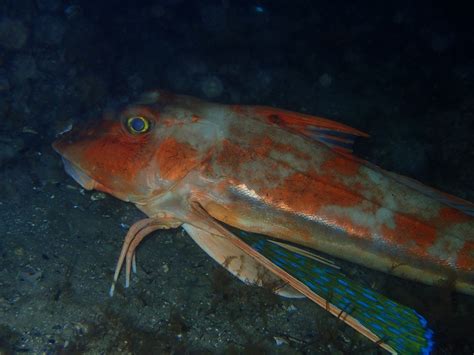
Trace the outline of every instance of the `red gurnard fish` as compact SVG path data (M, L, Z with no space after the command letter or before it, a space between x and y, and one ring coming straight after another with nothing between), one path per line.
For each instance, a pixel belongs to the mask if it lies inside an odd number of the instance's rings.
M102 119L72 129L54 143L55 150L62 156L66 171L86 189L96 189L133 203L148 216L131 227L127 234L117 266L111 295L124 262L128 287L131 269L135 270L135 250L140 241L155 230L182 226L201 248L229 271L246 283L262 285L265 278L285 281L275 292L284 296L307 296L389 351L404 352L404 345L394 339L400 330L388 321L386 328L393 328L392 343L377 332L380 326L369 320L362 320L321 295L311 277L318 281L329 279L345 286L348 281L326 274L318 279L316 256L297 246L308 248L394 275L432 285L450 283L460 292L474 295L474 204L427 187L414 180L385 171L352 155L352 144L355 138L366 134L348 126L326 119L264 106L223 105L155 90L119 111L106 113ZM383 308L370 303L378 297L356 288L365 301L357 300L363 307ZM427 352L432 346L428 330L419 351Z

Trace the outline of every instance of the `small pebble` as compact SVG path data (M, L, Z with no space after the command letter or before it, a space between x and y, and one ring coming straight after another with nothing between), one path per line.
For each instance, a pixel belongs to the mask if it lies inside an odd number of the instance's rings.
M20 247L16 248L15 247L14 254L17 256L23 256L24 254L24 249Z
M25 281L33 285L36 285L41 279L43 275L41 270L38 270L30 266L26 266L25 269L20 272L18 276L20 280L21 281Z
M106 194L105 194L101 192L96 192L92 193L90 198L92 201L96 201L105 199L106 198Z
M277 336L275 336L273 337L277 346L280 346L284 344L288 344L288 342L284 338Z
M26 126L22 128L22 133L24 133L35 134L35 135L39 133L35 130L29 127L26 127Z

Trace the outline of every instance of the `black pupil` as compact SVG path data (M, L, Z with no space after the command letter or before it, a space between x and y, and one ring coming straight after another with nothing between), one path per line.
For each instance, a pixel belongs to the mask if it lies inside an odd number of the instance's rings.
M145 127L145 123L143 119L139 118L132 118L131 122L131 126L133 129L134 130L138 132L142 131Z

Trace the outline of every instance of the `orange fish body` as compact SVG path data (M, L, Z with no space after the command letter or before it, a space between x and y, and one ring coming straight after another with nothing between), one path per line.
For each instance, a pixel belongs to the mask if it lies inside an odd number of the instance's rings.
M354 138L365 134L349 127L329 120L266 107L250 106L229 106L205 102L194 98L157 91L145 96L137 103L115 113L109 113L99 122L73 130L55 142L54 147L62 155L69 173L86 188L102 190L123 200L132 202L150 217L164 219L149 230L182 225L211 256L223 264L229 254L239 253L234 245L211 242L211 235L217 235L221 229L201 216L206 214L216 220L246 231L259 233L307 247L375 269L428 284L453 283L458 291L474 295L474 206L469 203L426 187L416 181L387 172L352 156L350 145ZM254 280L255 261L247 257L248 268L243 276L238 273L238 265L227 268L242 279ZM144 123L148 124L146 131L140 131ZM145 119L141 123L130 118Z

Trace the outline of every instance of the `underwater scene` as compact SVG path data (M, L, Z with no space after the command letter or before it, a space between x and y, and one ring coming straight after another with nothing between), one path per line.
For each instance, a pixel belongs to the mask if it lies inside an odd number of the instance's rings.
M474 24L469 6L458 3L423 1L144 0L136 1L32 0L0 0L0 354L474 354Z

